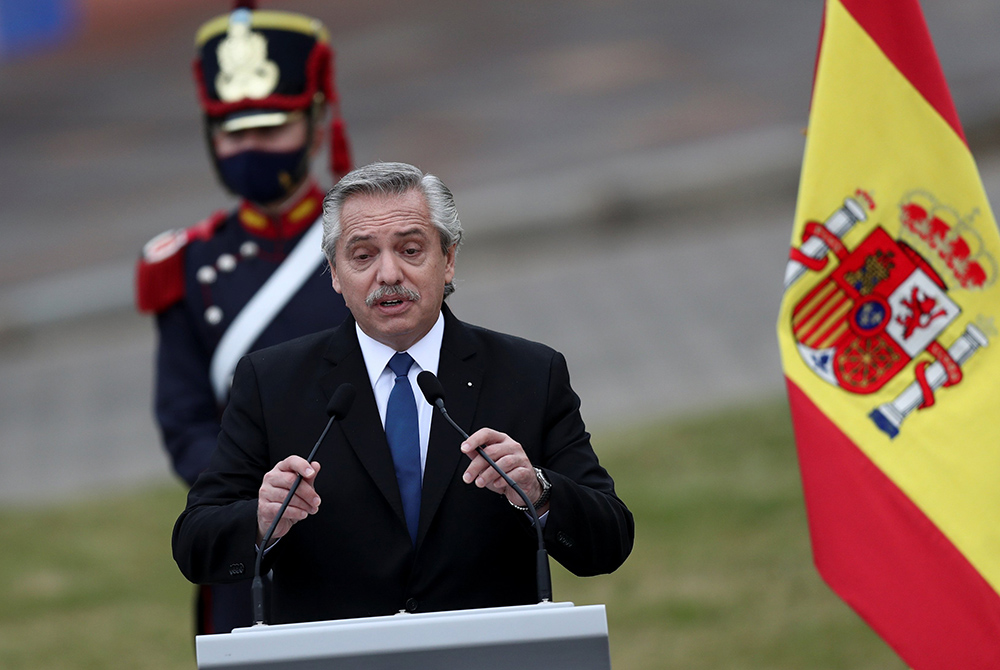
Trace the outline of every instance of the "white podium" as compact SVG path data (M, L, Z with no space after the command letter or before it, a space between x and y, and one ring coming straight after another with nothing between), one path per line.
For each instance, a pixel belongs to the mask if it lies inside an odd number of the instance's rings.
M441 670L502 667L507 664L522 670L610 670L607 621L604 605L580 606L568 602L389 616L235 629L231 634L203 635L196 638L197 663L199 669L254 670L276 669L309 670L349 668L353 670L387 670L405 667L409 670Z

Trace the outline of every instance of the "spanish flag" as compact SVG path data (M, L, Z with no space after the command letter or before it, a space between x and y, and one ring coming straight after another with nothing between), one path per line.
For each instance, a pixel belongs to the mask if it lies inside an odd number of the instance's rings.
M801 470L815 562L823 578L912 668L1000 668L1000 340L998 336L1000 236L935 53L918 0L827 0L789 260L786 265L778 334Z

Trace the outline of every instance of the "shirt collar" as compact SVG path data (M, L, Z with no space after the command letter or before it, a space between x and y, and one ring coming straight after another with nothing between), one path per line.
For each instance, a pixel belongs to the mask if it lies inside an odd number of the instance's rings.
M413 359L419 368L437 374L444 329L444 320L443 313L439 313L437 320L428 333L406 351ZM358 338L372 388L386 368L390 358L397 352L392 348L375 340L363 332L359 324L355 323Z

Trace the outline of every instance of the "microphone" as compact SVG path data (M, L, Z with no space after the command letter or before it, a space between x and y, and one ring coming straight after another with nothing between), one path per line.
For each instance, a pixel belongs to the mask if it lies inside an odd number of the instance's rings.
M536 577L538 602L550 602L552 597L550 570L539 517L537 511L525 492L489 457L481 447L475 447L478 453L505 481L521 498L532 517L536 531L538 547L536 554ZM425 370L418 374L417 383L428 403L436 407L453 428L466 440L470 437L449 415L444 405L444 390L440 381L432 372Z
M256 557L251 590L254 622L254 626L265 625L264 617L263 584L261 573L262 558L279 521L283 515L302 480L302 475L298 474L279 510L263 538ZM345 418L352 405L356 394L355 387L349 383L343 383L333 393L326 407L326 411L329 419L319 438L306 459L309 464L313 461L320 445L325 438L335 420Z

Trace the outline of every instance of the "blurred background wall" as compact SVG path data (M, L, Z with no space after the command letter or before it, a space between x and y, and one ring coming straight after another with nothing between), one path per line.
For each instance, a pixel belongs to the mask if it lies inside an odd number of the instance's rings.
M545 341L566 353L589 421L608 425L783 392L773 331L790 233L822 6L821 0L555 0L547 1L262 0L261 5L319 16L331 31L343 109L358 163L402 159L438 175L454 189L468 238L458 260L459 290L451 302L462 318ZM195 29L230 6L221 0L0 0L0 501L59 497L170 476L151 418L153 325L132 310L132 266L144 242L163 230L191 225L229 204L208 167L190 70ZM990 195L1000 194L1000 4L993 0L926 0L922 3L960 114Z

